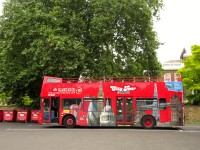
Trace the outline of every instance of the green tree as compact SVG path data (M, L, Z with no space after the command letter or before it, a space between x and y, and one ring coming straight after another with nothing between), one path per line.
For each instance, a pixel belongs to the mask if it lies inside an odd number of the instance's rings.
M4 6L3 14L0 19L0 72L1 92L11 91L11 100L19 104L23 104L22 99L26 94L36 101L39 97L43 75L65 77L79 77L80 75L88 77L117 76L134 76L142 75L143 70L147 70L150 75L158 75L161 68L156 56L156 50L160 44L156 37L156 33L153 29L153 20L158 17L159 10L162 6L162 0L39 0L7 0Z
M9 98L9 94L5 93L1 93L0 96L0 104L4 104L2 105L8 104Z
M30 108L32 103L33 103L33 99L32 99L27 95L25 95L22 99L22 107L23 105L25 110L26 109Z
M196 105L200 105L200 46L198 45L193 45L191 48L192 55L185 60L184 63L184 67L178 71L178 72L182 74L183 80L183 84L188 90L193 92L193 94L187 96L190 102Z

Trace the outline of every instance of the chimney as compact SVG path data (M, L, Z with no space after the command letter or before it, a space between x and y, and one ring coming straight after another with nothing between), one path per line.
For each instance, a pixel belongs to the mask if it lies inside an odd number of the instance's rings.
M186 52L185 48L184 47L180 56L180 59L183 60L183 57Z

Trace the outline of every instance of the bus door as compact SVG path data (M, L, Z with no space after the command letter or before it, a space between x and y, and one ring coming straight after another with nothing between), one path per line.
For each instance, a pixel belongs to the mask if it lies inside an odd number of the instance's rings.
M50 123L50 107L51 109L50 104L50 99L48 98L44 99L42 99L41 111L43 112L43 123Z
M133 97L117 97L117 124L121 124L124 125L129 124L127 125L131 124L129 125L133 124Z
M60 106L60 98L58 97L52 97L51 100L51 111L50 115L51 123L59 123L59 112L60 108L59 110Z
M42 104L44 105L42 105L43 111L42 109L43 113L43 123L58 123L59 119L59 110L60 98L56 97L52 97L50 98L44 99Z

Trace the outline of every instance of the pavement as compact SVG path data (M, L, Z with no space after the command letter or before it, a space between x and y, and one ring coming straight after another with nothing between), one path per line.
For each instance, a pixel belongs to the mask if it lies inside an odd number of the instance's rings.
M62 126L52 125L40 125L36 123L14 123L0 122L0 150L66 150L128 150L170 150L195 150L199 149L200 133L200 125L190 125L167 128L143 129L144 128L134 127L105 128L93 127L80 127L68 129Z

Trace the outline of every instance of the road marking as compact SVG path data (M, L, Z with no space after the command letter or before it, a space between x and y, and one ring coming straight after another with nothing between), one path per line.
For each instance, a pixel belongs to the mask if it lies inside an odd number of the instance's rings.
M184 127L189 127L196 128L200 128L200 126L196 125L198 126L181 126ZM181 128L181 127L180 126L180 128Z
M172 126L176 128L177 127L178 128L187 127L191 127L200 128L200 125L185 125L181 126Z
M64 129L66 128L60 129L43 129L45 128L41 129L27 129L23 128L19 129L13 129L13 128L11 129L9 128L5 130L10 131L74 131L72 132L77 131L92 131L96 130L101 131L105 131L109 129ZM129 131L136 132L171 132L186 133L200 133L200 131L196 131L192 130L191 131L175 130L140 130L134 129L136 130L119 129L113 129L109 131L126 131L131 132Z
M5 130L10 131L54 131L57 130L55 131L63 130L67 130L65 129L27 129L23 128L19 129L11 129L9 128Z
M145 130L145 129L140 130L142 129L138 130L136 129L131 131L135 131L139 132L137 131L150 132L177 132L179 130L153 130L149 129Z
M35 129L19 128L20 129L14 128L8 128L5 130L10 131L64 131L62 130L69 131L92 131L96 130L97 131L107 131L109 130L107 129L72 129L60 128L54 129L50 128L52 129L49 128ZM136 132L176 132L179 130L147 130L141 129L143 130L139 129L140 130L136 129L128 129L130 130L126 129L112 129L108 131L125 131L131 132L129 131Z
M34 124L29 124L26 126L43 126L39 124L32 125Z
M200 133L200 131L193 131L195 130L187 131L179 130L179 132L190 133Z

